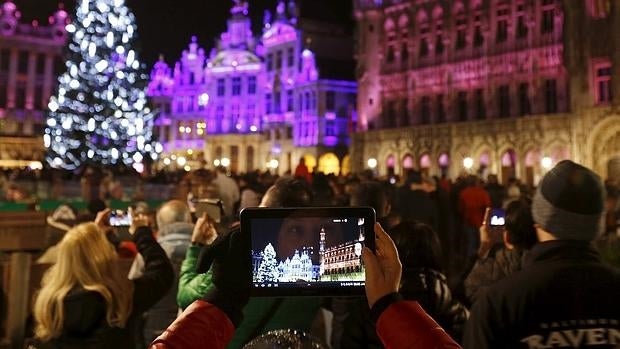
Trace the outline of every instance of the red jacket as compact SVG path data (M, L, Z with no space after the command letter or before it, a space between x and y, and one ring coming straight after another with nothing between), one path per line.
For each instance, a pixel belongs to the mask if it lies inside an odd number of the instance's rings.
M486 208L491 206L491 202L490 197L484 188L476 186L466 188L459 194L459 209L464 221L468 226L477 228L481 226L482 224Z
M422 308L416 301L400 301L389 306L381 315L377 323L377 332L386 349L416 348L425 349L457 349L461 348ZM200 299L189 306L177 320L176 320L151 344L150 349L198 349L206 348L217 349L224 348L231 339L235 330L231 321L216 307Z

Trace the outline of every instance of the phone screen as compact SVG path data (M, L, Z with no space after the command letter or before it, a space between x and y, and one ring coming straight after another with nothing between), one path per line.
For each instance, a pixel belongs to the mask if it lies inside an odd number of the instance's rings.
M489 223L490 226L504 226L505 224L505 211L502 209L493 209L490 214Z
M131 215L129 211L119 210L114 210L110 213L110 217L109 221L111 226L117 227L130 226L132 220Z

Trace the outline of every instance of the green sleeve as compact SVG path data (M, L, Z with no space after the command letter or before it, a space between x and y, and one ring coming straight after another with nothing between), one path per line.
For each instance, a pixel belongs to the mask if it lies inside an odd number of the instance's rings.
M185 309L193 302L203 297L212 287L212 274L211 270L203 274L196 273L196 266L199 254L201 250L201 246L189 246L184 260L181 267L177 297L177 303L180 308Z

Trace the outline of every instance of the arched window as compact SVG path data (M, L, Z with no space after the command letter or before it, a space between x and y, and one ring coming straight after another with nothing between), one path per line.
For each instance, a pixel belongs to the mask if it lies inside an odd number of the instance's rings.
M437 55L442 54L445 50L444 40L443 35L443 10L438 4L433 10L433 23L435 26L435 52Z
M420 42L419 43L419 53L418 51L420 57L424 57L428 56L429 52L429 40L428 36L430 35L429 30L428 16L424 10L419 10L416 16L416 21L418 26Z

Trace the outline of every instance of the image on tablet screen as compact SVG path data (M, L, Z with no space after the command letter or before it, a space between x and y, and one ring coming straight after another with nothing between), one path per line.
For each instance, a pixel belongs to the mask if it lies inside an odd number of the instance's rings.
M363 286L365 276L361 256L365 238L364 218L354 217L297 217L293 218L254 218L251 222L252 263L254 287L347 286Z

